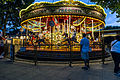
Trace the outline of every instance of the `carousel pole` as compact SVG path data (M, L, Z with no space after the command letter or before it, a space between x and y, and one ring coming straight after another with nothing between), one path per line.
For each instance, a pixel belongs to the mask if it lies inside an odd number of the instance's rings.
M53 30L52 30L54 26L55 25L50 25L51 29L50 27L51 35L51 51L52 49L53 44L52 46L53 39ZM52 21L52 16L51 19ZM52 23L52 22L51 21L51 23Z
M41 32L41 16L40 18L40 34Z
M26 38L27 40L28 32L28 22L27 24L27 29Z
M71 16L69 14L69 35L70 33L70 26L71 28L70 24L71 20Z
M81 23L80 25L80 35L81 33Z
M104 64L105 60L105 48L104 35L104 31L102 31L102 64Z
M41 16L40 19L40 29L39 33L41 36ZM39 45L39 49L41 47L40 43ZM40 36L39 35L39 37L40 37Z
M27 30L26 28L26 34L25 41L25 45L26 45L28 33L28 22L26 25Z
M84 21L85 33L86 35L86 28L85 19Z
M67 32L69 35L68 28L69 30L68 25L68 19L67 22Z
M51 28L51 51L52 49L52 38L53 40L52 31L52 25Z
M70 36L70 32L71 26L70 27L71 20L71 16L69 14L69 43L70 41L69 46L70 50L69 48L70 52L70 58L69 67L72 67L72 51L71 53L72 49Z
M64 34L66 32L65 27L65 19L64 22Z
M29 27L27 22L27 36L26 40L28 40L28 29Z
M94 41L94 30L93 32L94 28L93 30L94 25L93 24L93 19L92 22L92 36Z
M99 27L99 39L98 39L100 42L100 34L101 36L100 31L100 25Z
M46 34L47 30L48 18L46 18L46 24L45 28L45 32ZM47 46L45 42L44 45L45 43L44 47L46 47Z
M45 31L47 31L47 30L48 18L46 18L46 22Z
M51 51L52 49L52 28L51 30L52 27L50 25L50 29L51 39Z

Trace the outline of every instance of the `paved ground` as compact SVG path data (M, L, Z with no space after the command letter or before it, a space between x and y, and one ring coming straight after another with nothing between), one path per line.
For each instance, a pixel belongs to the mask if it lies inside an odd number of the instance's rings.
M52 64L44 63L40 64L40 63L36 66L32 65L34 64L20 62L16 61L17 62L12 63L7 60L3 59L0 59L0 80L120 80L120 78L117 77L113 75L113 63L112 61L107 63L104 64L106 65L101 65L103 64L98 62L96 63L92 63L90 64L91 68L89 71L85 71L80 68L84 65L82 63L80 64L75 64L71 65L73 66L72 68L67 65L69 64Z

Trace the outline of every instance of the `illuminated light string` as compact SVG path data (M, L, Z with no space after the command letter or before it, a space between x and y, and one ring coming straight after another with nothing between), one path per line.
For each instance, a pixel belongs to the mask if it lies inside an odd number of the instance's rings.
M97 25L92 27L94 27L95 28L103 24L104 23L100 23ZM88 28L93 28L91 27L85 27Z
M29 22L30 24L30 20L34 20L40 18L42 18L45 17L43 18L47 17L51 17L56 16L54 17L59 16L61 15L48 15L50 16L45 16L32 18L26 20L22 22L21 21L21 25L22 27L26 29L28 28L24 27L24 25L22 25L23 24L26 22ZM85 17L86 18L92 19L97 21L102 22L98 25L94 26L94 28L99 26L103 24L104 25L106 24L102 21L98 19L89 17ZM72 16L75 17L83 17L85 16ZM43 27L44 27L46 26L44 25L40 27ZM36 26L36 24L32 24L35 26ZM88 28L92 28L90 27L85 27ZM69 15L65 15L63 16L67 16ZM83 21L80 23L79 23L80 25ZM40 22L43 24L46 24L44 23ZM40 28L36 28L34 29L38 29ZM85 19L84 18L84 20L85 20ZM64 22L64 24L65 24L65 23ZM67 24L68 26L68 23ZM39 27L41 26L38 26ZM29 30L30 30L30 29L29 28ZM67 32L68 32L68 31L67 30Z
M94 26L95 29L97 27L103 24L101 23L98 25Z
M103 23L105 27L105 23L102 21L98 19L90 17L85 17L87 18L96 20ZM40 17L34 17L36 18L32 18L25 20L22 22L20 23L23 24L25 22L30 20L39 18ZM49 16L43 16L41 18L47 17ZM75 17L81 17L79 16L72 16ZM53 15L49 15L52 17L53 17ZM61 15L56 15L59 16ZM55 14L54 16L56 16ZM66 14L66 16L67 16L67 15ZM82 17L83 17L83 16L82 15Z
M82 21L77 24L74 23L80 21L80 19L77 20L73 22L74 27L75 26L78 26L82 24L83 22L84 20L85 22L86 17L84 17Z
M99 30L103 28L101 27L100 29L100 25L102 25L102 23L100 23L100 24L94 27L92 27L92 28L95 28L99 26L99 29L94 29L92 30L93 32ZM88 28L90 29L91 27L87 27Z
M41 26L41 22L40 25L40 26L33 23L29 21L28 22L28 23L36 27L40 28L41 27L45 27L45 25Z
M93 30L94 32L99 30L103 28L98 28L100 29L95 29Z

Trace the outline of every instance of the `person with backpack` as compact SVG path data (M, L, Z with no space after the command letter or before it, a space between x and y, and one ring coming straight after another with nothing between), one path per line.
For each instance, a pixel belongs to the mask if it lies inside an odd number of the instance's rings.
M120 69L119 65L120 61L120 36L116 36L116 40L112 41L111 44L111 53L114 63L114 71L115 75L120 77Z

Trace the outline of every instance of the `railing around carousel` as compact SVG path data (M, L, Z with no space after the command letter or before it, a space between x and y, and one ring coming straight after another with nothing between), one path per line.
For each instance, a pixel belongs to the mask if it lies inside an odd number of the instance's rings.
M75 43L75 44L70 43L72 44L57 44L59 45L53 44L43 44L43 43L38 45L38 43L33 44L35 45L25 43L24 41L21 45L21 43L19 44L7 44L7 47L13 47L11 48L13 49L7 48L11 50L6 50L8 51L7 54L9 54L10 52L9 58L14 61L16 59L24 59L25 61L30 60L35 62L35 66L37 63L37 61L68 61L70 66L71 66L72 62L75 61L79 61L83 59L81 59L80 48L80 44L76 43L78 44ZM92 60L101 59L104 64L104 62L106 57L109 57L109 54L107 53L105 53L104 48L104 44L96 42L97 43L90 44L90 46L92 50L93 51L89 52L90 60ZM12 50L12 55L11 53ZM11 45L13 46L10 46Z

